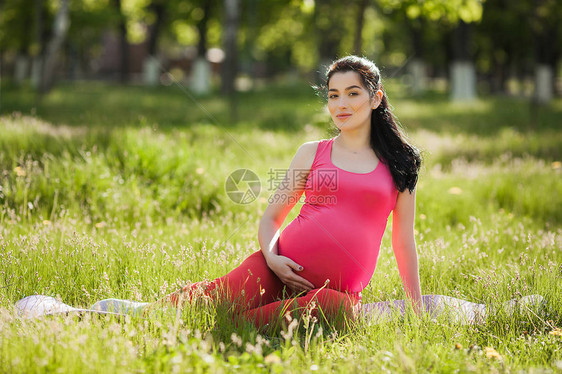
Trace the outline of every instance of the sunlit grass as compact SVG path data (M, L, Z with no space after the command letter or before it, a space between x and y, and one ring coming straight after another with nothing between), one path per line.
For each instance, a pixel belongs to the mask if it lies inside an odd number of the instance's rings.
M248 325L234 326L225 309L215 305L193 306L178 313L167 311L149 318L55 318L24 320L14 317L13 304L20 298L36 293L54 296L71 305L85 307L107 297L154 301L188 282L222 276L258 248L257 227L275 180L271 180L270 170L286 168L299 145L306 141L330 137L318 99L304 89L274 87L275 104L261 92L242 97L243 122L228 125L223 100L213 95L200 100L223 123L211 125L203 113L178 113L185 98L166 89L149 90L127 87L110 90L104 85L93 85L90 90L81 85L59 88L36 109L40 118L6 114L0 121L0 372L175 372L179 371L322 372L500 372L561 369L562 286L562 155L562 138L551 119L561 117L558 101L545 110L545 122L533 130L517 111L518 101L499 99L467 106L450 106L438 95L416 100L396 95L395 105L412 138L426 153L417 193L416 230L423 293L449 295L489 305L493 313L482 326L459 326L441 317L435 320L407 318L380 325L354 324L340 331L321 321L304 318L286 322L282 332L259 331ZM364 303L405 297L387 232L373 280L363 293ZM237 168L248 168L257 173L263 186L259 199L247 205L234 204L225 193L224 181ZM542 315L507 314L498 307L503 301L531 294L541 294L547 299ZM22 92L10 92L2 109L29 109L33 104ZM472 122L484 119L491 130ZM296 206L286 223L299 213ZM107 98L116 104L104 106Z

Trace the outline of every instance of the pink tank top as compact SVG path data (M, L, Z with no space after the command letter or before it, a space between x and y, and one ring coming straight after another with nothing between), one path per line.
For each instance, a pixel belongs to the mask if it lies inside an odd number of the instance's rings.
M329 288L356 293L362 291L368 284L374 272L378 259L381 242L390 212L394 209L398 194L388 167L381 161L371 173L357 173L346 171L335 166L331 161L333 138L320 141L305 186L305 202L296 218L287 225L280 235L279 242L279 254L290 258L305 268L299 274L319 288L329 279Z

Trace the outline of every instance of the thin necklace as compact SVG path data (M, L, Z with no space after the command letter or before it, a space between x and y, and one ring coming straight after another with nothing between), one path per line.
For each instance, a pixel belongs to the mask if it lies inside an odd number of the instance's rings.
M354 154L358 154L363 152L365 150L370 149L370 147L360 151L354 151L350 150L345 147L343 147L345 150Z

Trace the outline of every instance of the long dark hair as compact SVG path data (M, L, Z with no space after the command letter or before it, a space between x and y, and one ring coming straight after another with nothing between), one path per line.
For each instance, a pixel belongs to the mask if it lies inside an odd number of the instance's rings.
M380 105L372 111L371 121L370 144L378 158L389 167L396 188L401 192L407 189L413 192L417 182L422 159L419 151L416 147L409 143L402 130L397 119L392 112L381 81L380 71L376 65L368 59L355 56L348 56L337 60L331 64L326 73L326 87L327 89L330 79L335 73L353 71L358 73L364 86L369 92L370 98L374 97L377 90L381 90L383 95Z

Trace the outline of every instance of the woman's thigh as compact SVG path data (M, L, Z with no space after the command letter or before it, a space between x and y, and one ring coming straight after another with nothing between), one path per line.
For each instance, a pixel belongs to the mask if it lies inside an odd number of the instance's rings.
M250 255L237 267L222 277L209 281L202 281L189 284L164 298L159 302L167 302L179 306L185 302L190 302L203 297L219 302L225 300L240 310L248 310L288 297L295 297L294 293L284 285L278 277L269 268L261 251L257 251Z

